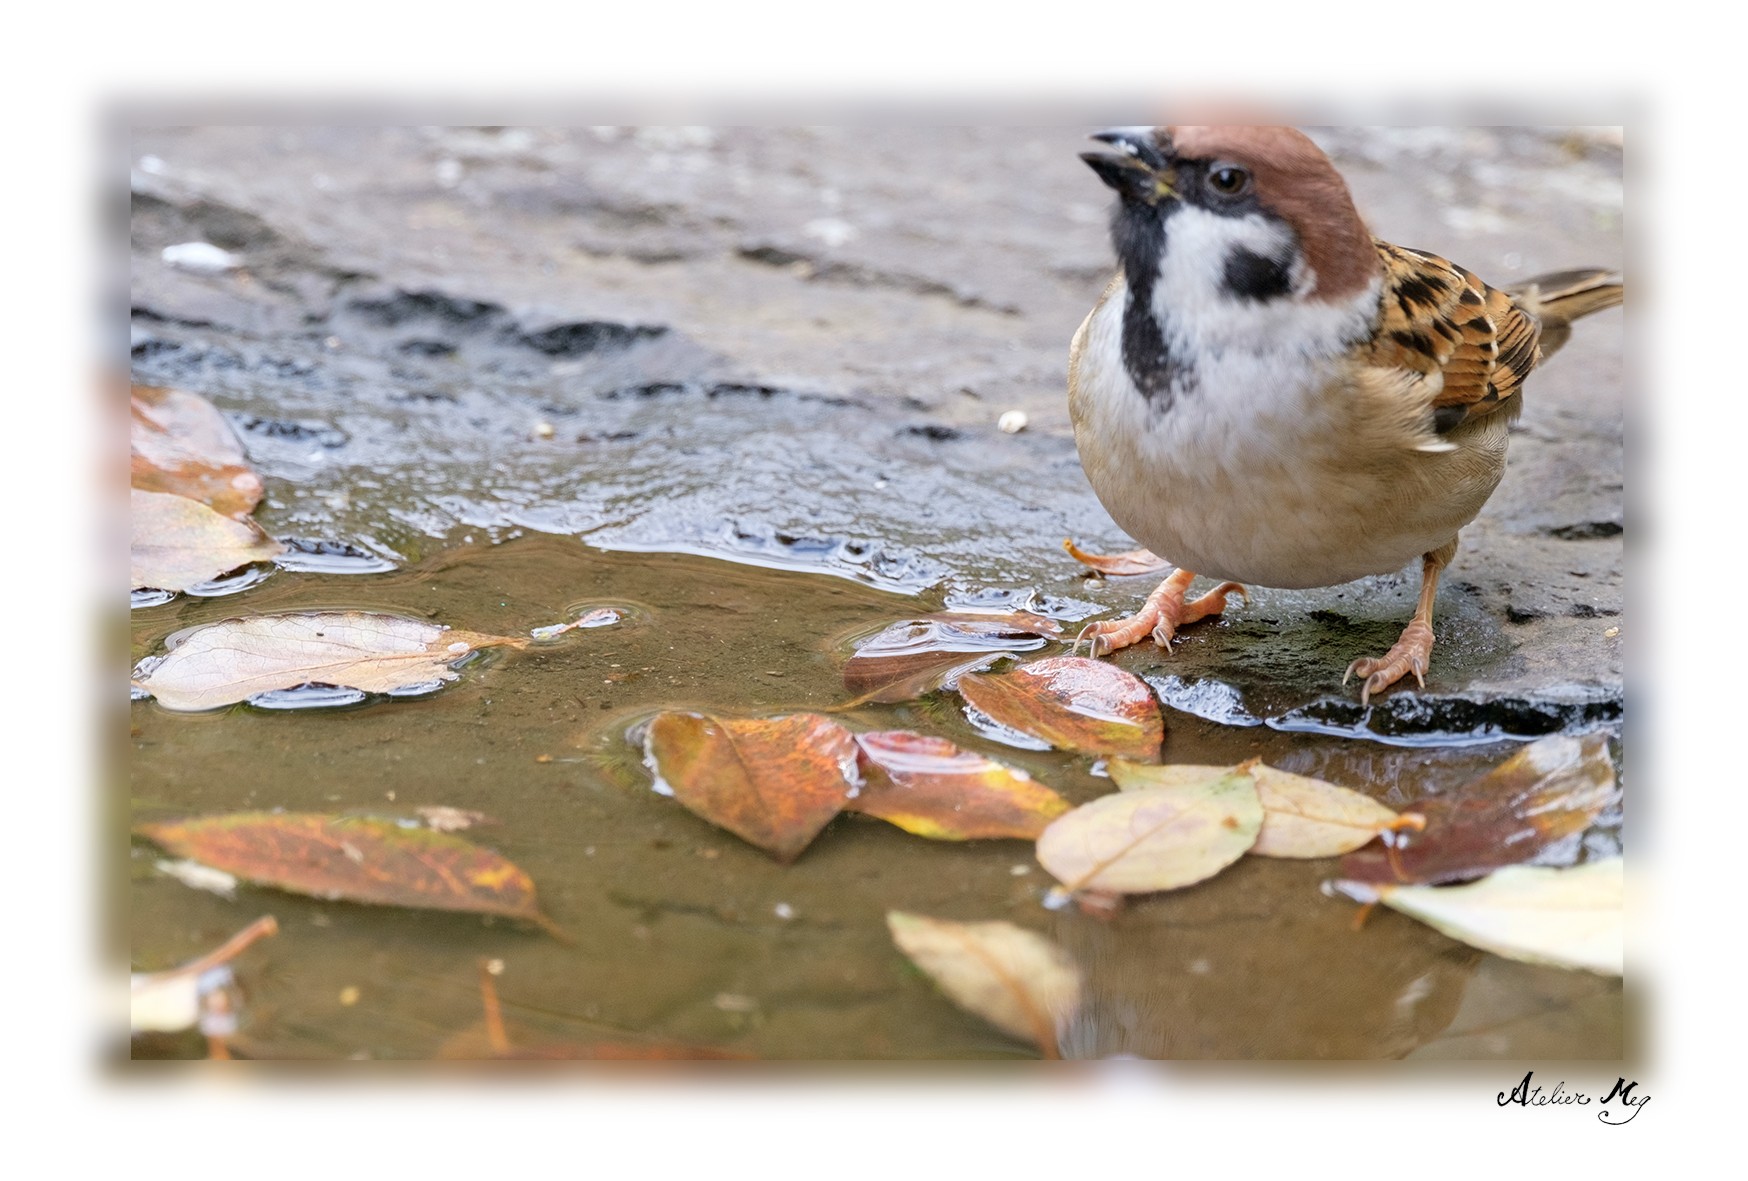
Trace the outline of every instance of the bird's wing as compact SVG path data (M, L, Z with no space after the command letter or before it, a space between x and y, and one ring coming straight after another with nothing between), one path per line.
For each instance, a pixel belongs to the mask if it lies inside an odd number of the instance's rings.
M1538 322L1507 293L1489 286L1470 272L1434 254L1400 247L1378 240L1377 245L1386 270L1380 325L1367 361L1375 366L1418 374L1424 385L1437 391L1431 402L1435 430L1442 434L1467 421L1519 405L1514 400L1522 384L1541 359Z

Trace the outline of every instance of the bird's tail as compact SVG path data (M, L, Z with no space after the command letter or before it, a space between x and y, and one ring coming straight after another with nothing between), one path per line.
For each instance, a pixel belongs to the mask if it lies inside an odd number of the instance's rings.
M1551 355L1569 338L1572 322L1586 315L1622 304L1624 300L1624 278L1620 272L1596 268L1584 268L1541 275L1509 289L1517 304L1536 318L1541 325L1540 348L1543 358Z

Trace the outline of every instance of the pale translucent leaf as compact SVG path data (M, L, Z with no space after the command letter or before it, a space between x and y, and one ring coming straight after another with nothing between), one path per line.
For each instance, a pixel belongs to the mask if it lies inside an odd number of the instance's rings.
M1263 809L1252 777L1236 771L1201 783L1170 787L1144 787L1102 797L1061 816L1044 831L1037 844L1038 861L1071 891L1094 890L1118 893L1143 893L1177 888L1205 879L1236 860L1254 845L1263 822ZM1112 759L1109 772L1119 784L1144 780L1149 766Z
M1396 819L1396 813L1362 793L1317 779L1289 773L1258 763L1247 765L1264 810L1264 821L1251 854L1284 858L1316 858L1336 856L1361 847ZM1152 787L1195 785L1231 773L1236 769L1206 765L1178 764L1147 768L1127 776L1118 785L1125 790Z
M167 708L184 711L211 709L243 701L262 693L309 684L337 685L374 693L457 679L453 665L476 649L500 645L521 646L525 641L449 629L437 624L384 614L349 611L296 613L232 619L171 636L164 656L146 659L135 670L134 683Z
M949 996L955 1003L1018 1038L1033 1042L1049 1057L1058 1057L1056 1031L1071 1017L1079 1003L1081 984L1077 967L1061 948L1041 935L1007 922L964 923L893 911L886 918L895 944Z
M1461 886L1374 886L1343 883L1345 891L1365 901L1369 890L1385 905L1416 918L1458 940L1508 958L1617 976L1624 972L1624 887L1623 858L1613 857L1564 868L1515 866L1500 869L1477 881Z
M179 592L253 562L268 560L283 552L285 547L249 520L233 520L192 499L176 495L135 489L130 491L130 586Z

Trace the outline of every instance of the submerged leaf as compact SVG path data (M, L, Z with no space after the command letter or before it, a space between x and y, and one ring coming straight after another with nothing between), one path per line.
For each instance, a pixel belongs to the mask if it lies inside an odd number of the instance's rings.
M1044 741L1057 748L1142 762L1158 762L1165 728L1156 697L1141 679L1107 662L1069 656L1049 658L1019 666L1002 674L962 676L957 687L967 703L999 724Z
M534 884L525 872L497 853L451 835L409 823L363 816L258 812L199 817L175 823L143 824L135 831L175 853L253 883L315 897L362 903L498 915L530 921L558 935L557 929L538 909Z
M235 520L187 497L134 488L130 494L130 574L132 587L179 591L257 561L268 560L285 551L284 545L267 535L251 520Z
M1397 820L1396 813L1357 791L1253 762L1240 768L1182 764L1145 768L1145 773L1129 773L1118 784L1123 789L1192 785L1207 782L1242 769L1254 779L1264 812L1262 828L1250 854L1286 858L1318 858L1335 856L1359 848Z
M1077 561L1100 574L1108 576L1126 576L1148 574L1166 570L1171 564L1145 548L1109 555L1093 554L1083 550L1070 539L1065 539L1063 545L1066 552Z
M883 731L855 736L862 752L864 787L847 808L883 819L911 833L936 839L1036 838L1049 822L1069 809L1069 801L1020 772L940 738L906 731Z
M1211 876L1243 855L1255 843L1263 822L1263 810L1253 779L1236 769L1216 779L1173 787L1134 787L1148 782L1155 768L1113 759L1109 771L1118 784L1133 788L1083 804L1052 823L1037 841L1038 861L1070 891L1093 890L1115 893L1145 893L1183 887Z
M389 692L458 678L452 666L475 650L495 646L521 647L527 641L449 629L438 624L385 614L349 611L270 615L228 620L179 633L166 640L166 654L140 662L134 673L135 684L171 710L192 711L223 707L267 692L313 684L341 686L368 692Z
M860 644L843 669L844 686L861 701L891 703L914 699L951 682L957 675L985 665L1004 654L1038 649L1060 632L1060 626L1050 619L1025 613L991 616L945 613L895 623Z
M1339 875L1346 880L1390 884L1451 882L1477 877L1497 868L1529 861L1561 841L1578 836L1621 798L1604 735L1594 734L1581 738L1554 736L1534 742L1486 775L1444 794L1423 799L1404 810L1404 816L1419 814L1425 822L1421 832L1391 834L1390 844L1364 847L1342 859Z
M894 943L958 1005L1012 1035L1036 1044L1047 1058L1058 1058L1057 1031L1072 1017L1079 1003L1081 984L1077 967L1063 950L1045 937L1006 922L961 923L891 910L886 918Z
M793 861L846 803L858 784L856 744L848 729L816 713L777 718L743 720L667 711L650 722L645 738L645 761L656 777L656 790L671 794L690 811L760 847L784 863Z
M1616 856L1565 868L1518 866L1502 868L1477 881L1459 886L1402 886L1337 883L1337 887L1362 901L1377 901L1420 920L1455 939L1508 958L1611 975L1624 974L1624 891L1623 858Z
M263 495L263 481L248 465L243 447L223 415L205 398L178 389L134 386L131 399L131 485L137 489L180 496L199 501L224 516L241 519L251 512Z

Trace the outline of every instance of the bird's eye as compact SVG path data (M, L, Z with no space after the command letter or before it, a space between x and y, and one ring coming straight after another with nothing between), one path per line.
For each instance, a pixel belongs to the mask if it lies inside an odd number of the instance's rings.
M1234 166L1222 166L1211 171L1209 175L1209 183L1216 192L1224 196L1235 196L1243 192L1249 185L1250 175L1247 170Z

